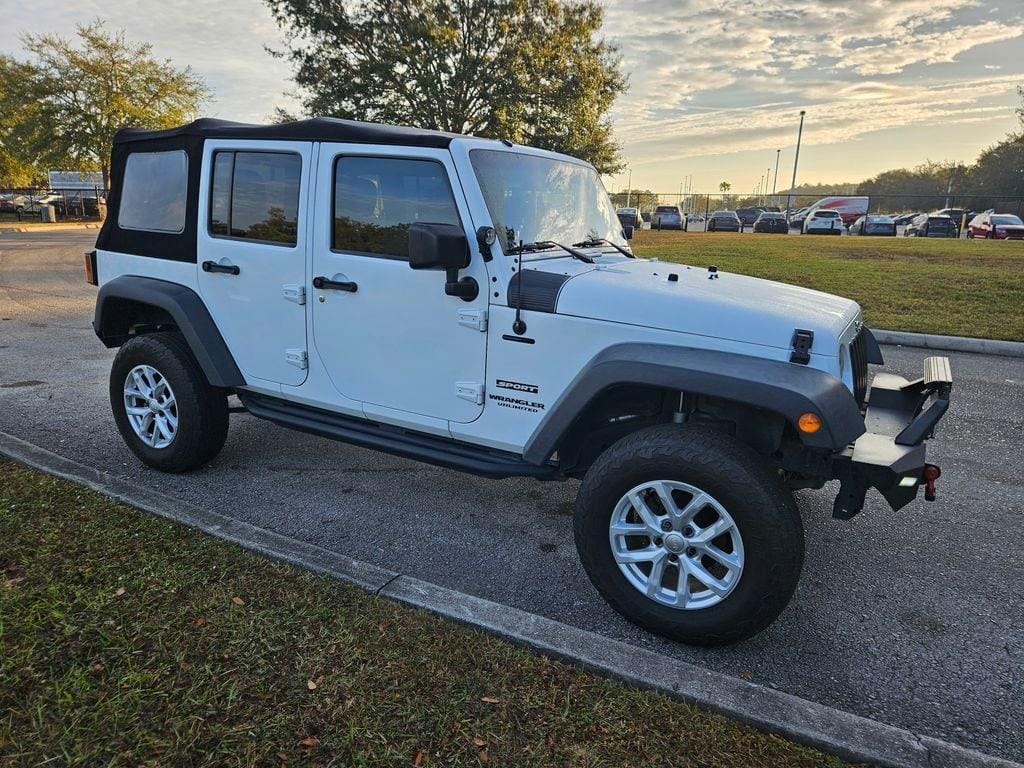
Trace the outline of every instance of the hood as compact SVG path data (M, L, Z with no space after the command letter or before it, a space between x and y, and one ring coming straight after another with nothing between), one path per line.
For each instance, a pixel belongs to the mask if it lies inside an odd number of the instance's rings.
M545 263L542 269L571 275L558 294L557 313L786 349L791 347L794 330L805 329L815 332L815 352L833 356L837 353L839 337L861 313L857 302L818 291L722 271L712 278L708 269L651 260L617 259L613 262L602 256L603 265L589 266L576 261L572 267Z

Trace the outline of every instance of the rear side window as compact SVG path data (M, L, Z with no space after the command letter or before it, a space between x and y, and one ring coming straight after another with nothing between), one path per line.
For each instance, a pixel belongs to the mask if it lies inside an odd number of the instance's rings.
M188 158L183 150L159 152L132 152L126 161L118 215L119 228L167 233L182 233L185 227Z
M297 243L299 194L301 175L301 158L298 154L266 152L219 151L214 154L209 220L209 230L211 235L293 246Z
M400 259L408 259L408 227L413 223L460 224L457 208L444 167L434 160L350 156L338 158L335 165L334 210L332 249L341 251L365 253Z

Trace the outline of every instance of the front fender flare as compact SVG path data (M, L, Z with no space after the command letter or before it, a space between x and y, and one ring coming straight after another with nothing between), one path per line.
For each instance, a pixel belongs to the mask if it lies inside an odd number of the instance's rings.
M245 380L209 312L199 295L186 286L165 280L137 276L123 275L103 284L98 293L93 324L94 332L107 347L119 347L128 337L132 318L125 315L125 307L139 304L157 308L167 313L183 336L211 385L226 388L244 386Z
M822 371L796 364L725 352L647 343L626 343L608 347L593 358L577 375L550 409L524 447L524 457L529 463L542 464L549 459L578 416L597 395L613 385L634 384L660 387L729 400L781 414L794 426L802 413L813 412L822 418L822 428L814 434L800 433L805 445L839 451L865 432L864 420L852 394L840 380Z

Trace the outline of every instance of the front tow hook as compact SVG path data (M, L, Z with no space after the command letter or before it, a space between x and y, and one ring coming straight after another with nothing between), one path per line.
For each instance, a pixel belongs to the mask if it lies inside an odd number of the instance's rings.
M925 464L922 476L921 484L925 485L925 500L931 502L936 501L936 491L935 482L941 475L941 471L939 466L931 464Z

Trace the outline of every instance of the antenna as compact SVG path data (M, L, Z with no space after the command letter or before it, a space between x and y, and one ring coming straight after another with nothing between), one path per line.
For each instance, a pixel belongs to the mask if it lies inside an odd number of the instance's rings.
M517 335L523 335L526 331L527 327L525 322L521 318L521 305L522 275L521 258L523 242L520 238L518 252L515 262L518 267L516 271L517 292L516 301L516 310L515 319L512 326L513 332Z

